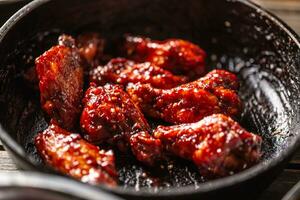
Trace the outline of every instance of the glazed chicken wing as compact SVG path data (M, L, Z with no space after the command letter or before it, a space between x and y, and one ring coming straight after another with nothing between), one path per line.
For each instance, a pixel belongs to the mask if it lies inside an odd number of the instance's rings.
M222 109L223 113L233 117L236 117L240 115L242 105L241 101L238 95L239 84L238 79L236 75L228 71L224 70L217 69L210 72L203 77L195 81L188 84L182 85L182 87L195 88L195 87L204 89L214 94L219 100L220 106Z
M201 174L209 178L224 176L237 172L254 164L258 161L261 155L260 150L262 141L261 137L252 133L248 132L237 123L230 118L222 114L216 114L204 118L200 121L195 123L170 126L171 127L159 126L154 132L154 136L162 141L162 143L166 150L182 158L191 160L196 164L199 169Z
M147 84L141 84L129 85L127 91L133 100L141 109L148 116L159 119L175 124L196 122L206 116L216 113L224 113L230 116L237 116L240 112L241 102L236 90L231 89L231 86L228 86L227 82L228 76L236 76L228 72L226 76L221 72L215 70L204 77L193 82L185 84L175 88L169 89L156 89ZM234 89L237 83L237 79L229 79L236 82L234 83L230 83ZM214 82L214 75L220 75Z
M49 165L60 172L87 183L94 184L106 184L112 186L117 185L117 173L115 167L115 159L112 151L108 151L100 150L99 147L90 144L81 138L80 134L71 133L61 128L57 125L52 123L46 130L41 133L39 133L35 139L35 144L38 151L43 160Z
M40 96L42 108L47 112L50 117L55 119L63 128L69 129L73 129L76 125L78 121L81 110L81 101L83 93L83 69L79 53L72 38L68 36L63 36L59 40L59 45L53 47L36 59L36 69L39 81Z
M122 90L121 86L117 85L109 85L96 87L93 83L86 92L85 97L83 101L84 107L81 117L81 127L85 134L85 138L89 141L96 144L106 142L117 145L121 151L125 151L129 145L137 159L149 165L153 165L156 161L160 159L161 149L160 141L152 137L149 133L151 130L144 116L131 100L127 93Z
M162 88L166 89L175 87L179 85L187 82L187 78L183 76L178 76L174 75L168 71L154 65L149 62L139 63L122 58L115 58L110 61L107 65L103 66L99 66L90 72L90 81L98 84L96 85L104 85L107 83L111 83L120 84L126 87L128 83L148 83L152 86L156 88Z
M205 90L196 88L183 88L179 87L171 89L165 90L160 89L156 89L152 87L148 84L137 84L133 85L129 85L127 89L128 94L130 95L132 99L141 109L146 115L156 119L163 119L164 121L176 124L184 123L193 122L197 121L208 115L221 112L221 109L217 97L211 93Z
M216 88L220 88L229 89L236 91L239 89L239 84L238 79L236 75L226 70L219 69L215 69L206 74L204 77L202 77L196 81L195 81L190 84L184 85L187 87L192 87L193 85L197 85L201 86L201 88L208 90L211 92L214 92Z
M163 41L155 41L148 38L127 36L124 43L123 49L128 57L133 60L139 62L143 62L147 61L153 64L162 68L170 71L176 74L182 74L186 75L191 78L197 78L205 73L205 63L206 53L198 46L190 42L184 40L176 39L170 39Z

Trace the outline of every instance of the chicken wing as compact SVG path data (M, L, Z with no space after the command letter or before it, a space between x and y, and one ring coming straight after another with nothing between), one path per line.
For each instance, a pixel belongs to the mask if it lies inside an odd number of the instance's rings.
M128 94L130 95L132 99L141 109L146 115L153 118L162 119L167 122L175 124L196 122L206 116L217 113L224 113L232 117L239 115L241 108L241 102L236 90L230 89L232 88L236 89L238 86L237 79L230 79L231 76L236 78L235 75L228 72L215 70L204 77L190 83L184 84L178 87L170 89L157 89L152 87L148 84L141 84L129 85L127 89ZM234 84L227 80L228 79L235 82ZM213 75L219 75L216 77ZM228 85L227 82L231 83Z
M210 72L203 77L195 81L188 84L182 85L182 87L199 88L205 89L206 90L214 94L219 100L223 113L224 113L230 116L235 117L239 116L240 112L241 112L242 104L240 99L238 95L239 83L238 79L236 75L228 71L224 70L217 69Z
M167 127L163 126L159 126L154 132L154 137L160 139L166 150L182 158L192 160L198 167L202 175L210 178L226 176L249 167L257 162L260 158L261 154L260 150L262 141L261 137L252 133L248 132L237 123L230 118L222 114L216 114L204 118L200 121L195 123L176 125Z
M83 70L80 56L77 47L76 49L74 39L69 36L62 36L59 40L59 45L53 47L35 60L36 68L39 81L40 96L42 108L47 112L50 117L55 119L63 128L72 129L76 126L81 110L81 101L83 93Z
M107 65L103 66L99 66L90 72L90 81L98 84L96 85L104 85L107 83L111 83L120 84L126 87L128 83L148 83L152 86L156 88L164 88L162 89L172 88L187 82L187 77L174 75L170 72L154 65L149 62L139 63L122 58L115 58L110 61Z
M149 134L151 130L149 125L143 115L131 100L127 93L123 91L121 86L117 85L109 85L96 87L93 83L86 92L85 97L83 101L84 107L81 117L81 128L85 134L84 137L89 141L97 144L105 142L117 145L121 151L125 151L129 145L134 155L142 162L149 165L153 165L161 156L161 145L159 140L155 139Z
M162 68L170 71L176 74L183 74L188 76L191 78L198 78L205 73L205 63L206 53L198 46L190 42L184 40L178 39L170 39L163 41L158 41L152 40L148 38L128 36L125 39L125 43L123 46L123 50L127 56L135 61L139 62L143 62L147 61L153 64Z
M100 150L99 147L93 145L82 139L79 134L69 132L61 128L53 122L47 129L37 135L35 139L35 144L38 151L43 160L49 165L60 172L87 183L94 184L106 184L114 187L117 183L117 173L115 167L115 160L113 152L111 151Z
M179 87L171 89L166 90L153 88L148 84L137 84L128 86L127 91L131 98L141 109L147 116L157 119L162 119L167 122L175 124L194 122L199 120L206 116L210 115L214 113L222 112L217 97L211 93L205 90L196 88L183 88Z

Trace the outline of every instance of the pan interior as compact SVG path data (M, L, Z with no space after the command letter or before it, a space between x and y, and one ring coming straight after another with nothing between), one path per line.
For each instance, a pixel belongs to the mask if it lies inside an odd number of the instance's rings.
M42 169L44 168L33 144L33 139L36 134L47 127L47 119L40 108L38 92L32 89L24 79L23 73L35 64L33 59L56 43L56 39L60 33L76 34L89 31L98 31L109 43L126 33L148 36L154 39L179 38L189 40L200 45L208 53L207 65L211 68L223 68L237 73L241 82L240 95L244 103L244 111L240 121L243 126L263 137L263 157L261 162L265 162L277 156L293 139L299 123L300 94L299 65L299 48L292 38L271 20L258 11L237 1L203 0L199 1L191 0L183 1L169 0L161 1L157 0L135 1L123 0L115 1L93 0L83 3L78 0L74 0L71 4L66 1L54 1L46 3L23 18L10 30L1 43L0 52L1 63L0 74L0 118L3 128L24 148L29 160ZM193 186L198 189L204 180L190 162L172 159L163 169L157 170L150 169L141 165L130 155L123 155L117 153L117 163L120 176L120 185L125 188L132 187L137 190L144 188L157 191L163 189L186 186Z

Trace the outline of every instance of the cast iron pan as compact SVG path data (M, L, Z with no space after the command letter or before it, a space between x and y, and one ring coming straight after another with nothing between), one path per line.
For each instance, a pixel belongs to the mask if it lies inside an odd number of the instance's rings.
M94 188L89 187L86 185L73 180L69 180L58 176L39 174L41 173L23 172L25 173L0 173L0 200L121 200L121 199L103 192Z
M225 198L238 199L255 198L281 171L300 144L300 68L300 46L298 36L277 18L250 2L239 0L162 0L90 0L83 2L79 0L36 0L29 4L13 16L0 30L0 118L2 129L0 136L6 148L21 168L52 173L53 172L42 165L33 143L33 137L47 126L47 122L40 108L38 92L31 89L23 78L22 73L32 66L35 58L55 43L58 35L63 32L75 35L84 31L98 31L111 42L125 33L149 36L155 39L182 38L195 42L205 49L209 56L207 65L213 68L225 68L238 74L241 84L240 94L244 102L244 111L240 123L249 130L260 134L263 138L263 157L260 163L249 169L229 177L215 180L204 180L189 162L176 160L163 170L154 170L143 167L130 156L117 156L120 186L111 190L103 186L98 186L129 199L210 199Z

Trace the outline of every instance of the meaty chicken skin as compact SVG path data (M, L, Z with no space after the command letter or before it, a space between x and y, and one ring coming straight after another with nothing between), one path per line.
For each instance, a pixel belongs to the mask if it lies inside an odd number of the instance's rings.
M163 126L158 126L156 130L154 130L154 136L162 141L162 143L166 150L182 158L191 160L196 164L199 169L201 174L207 177L219 177L226 176L246 168L256 163L259 159L261 155L260 150L262 141L261 137L252 133L248 132L237 123L230 118L222 114L217 114L206 117L197 123L176 125L167 127Z
M111 151L100 150L99 147L93 145L82 139L79 134L69 132L52 123L48 128L41 133L39 133L35 139L35 144L39 154L46 163L60 172L87 183L94 184L106 184L110 186L115 186L117 183L117 173L115 167L115 160L113 152Z
M62 127L69 130L74 128L77 125L81 110L81 101L83 94L83 71L81 59L78 50L75 46L75 41L70 36L63 36L59 38L60 44L53 47L37 58L35 62L39 83L41 105L44 110L50 117L55 119Z
M187 82L187 77L174 75L170 72L154 65L149 62L139 63L135 63L134 61L128 60L124 58L115 58L108 63L104 66L99 66L90 72L90 81L98 84L99 85L104 85L107 83L113 83L122 85L126 87L128 83L148 83L152 86L156 88L164 88L162 89L172 88Z
M135 61L140 62L150 62L154 65L170 71L176 74L183 74L188 76L191 78L197 78L205 73L205 63L206 53L198 46L190 42L184 40L178 39L170 39L162 41L157 41L146 38L141 37L127 36L125 39L125 43L123 47L123 50L127 56Z
M228 79L236 83L230 83L234 89L236 89L237 80L235 75L229 72L215 70L204 77L190 83L185 84L175 88L169 89L157 89L152 87L148 84L141 84L129 85L127 91L133 100L147 116L159 119L175 124L196 122L209 115L217 113L223 113L233 117L240 115L241 106L241 102L236 90L234 90L226 83Z
M167 122L175 124L194 122L199 120L206 116L216 113L221 112L218 99L215 95L203 89L193 88L183 88L179 87L165 90L161 89L157 89L152 87L148 84L134 84L127 86L127 91L131 98L141 109L144 114L155 119L162 119Z
M242 104L240 99L238 95L239 84L238 79L236 75L228 71L224 70L217 69L213 70L201 78L196 81L183 85L181 87L194 88L201 88L206 90L210 92L216 96L219 100L220 106L223 113L228 115L232 117L238 117L241 112Z
M185 86L191 86L194 84L200 85L203 89L206 89L212 92L214 92L216 88L221 88L230 89L236 91L239 89L239 83L238 79L236 75L226 70L219 69L215 69L206 74L205 76L200 78L199 81L196 81L192 82L193 84L190 84Z
M161 155L161 145L160 141L154 138L149 134L151 130L149 125L143 115L131 100L127 93L123 91L122 87L118 85L108 85L96 87L93 83L86 92L85 97L83 101L84 107L81 117L81 127L84 133L84 137L90 142L97 144L105 142L117 145L121 151L125 151L128 145L138 160L148 165L154 165L156 161L160 159Z

